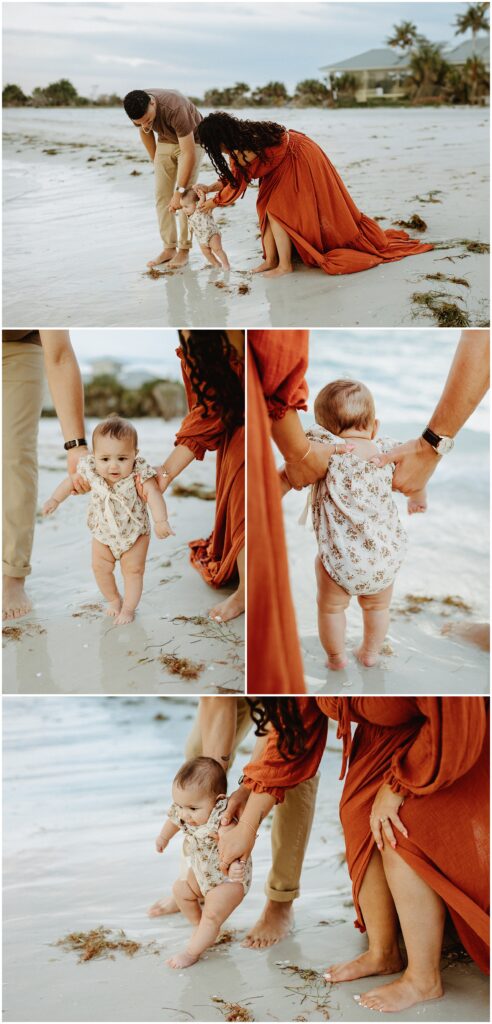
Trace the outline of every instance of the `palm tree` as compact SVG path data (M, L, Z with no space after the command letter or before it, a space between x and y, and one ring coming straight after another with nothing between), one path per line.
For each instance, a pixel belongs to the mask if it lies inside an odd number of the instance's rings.
M387 38L386 43L391 47L400 49L404 52L411 49L418 40L419 37L416 25L408 21L403 21L398 25L393 25L393 35Z
M449 69L449 66L442 56L441 47L421 37L410 55L409 64L412 97L414 101L421 101L441 95Z
M470 5L464 14L457 15L455 22L457 27L454 34L463 34L469 31L472 33L472 52L475 53L476 47L476 38L479 31L490 32L490 27L488 17L489 2L480 2L475 4Z
M477 103L483 96L488 94L490 83L490 77L489 72L484 63L480 58L474 56L466 61L463 71L464 79L467 87L468 99L471 104Z

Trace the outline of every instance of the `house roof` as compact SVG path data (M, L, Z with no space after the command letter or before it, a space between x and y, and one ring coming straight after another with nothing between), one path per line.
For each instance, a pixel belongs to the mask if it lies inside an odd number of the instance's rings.
M321 67L320 70L324 72L335 71L350 71L393 70L405 69L408 65L408 54L403 55L389 47L371 49L348 59ZM442 43L443 55L450 64L464 64L466 60L475 54L488 65L489 61L489 36L482 35L477 37L474 50L472 40L466 40L455 46L449 44Z

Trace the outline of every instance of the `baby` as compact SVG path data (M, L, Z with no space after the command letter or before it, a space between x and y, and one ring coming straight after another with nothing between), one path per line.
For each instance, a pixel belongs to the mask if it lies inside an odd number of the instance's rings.
M364 384L353 380L337 380L323 387L315 400L314 411L317 425L306 432L310 440L331 444L343 441L350 444L351 451L330 457L326 477L314 484L311 496L312 517L318 544L316 567L319 636L327 655L327 666L333 670L342 670L347 664L345 649L345 612L352 596L357 596L363 618L363 641L355 655L365 668L375 665L389 625L389 613L394 581L405 555L406 537L392 493L393 463L381 469L373 459L393 448L397 441L377 437L379 428L372 394ZM424 490L408 499L408 514L426 511L426 495Z
M184 852L191 864L186 878L174 882L173 893L178 907L195 929L184 951L171 957L166 964L175 969L187 968L195 963L206 949L213 945L219 934L221 926L242 901L250 886L252 873L251 857L245 862L237 861L230 865L227 877L222 873L219 864L218 841L219 834L234 827L219 825L227 806L227 779L223 767L211 757L197 757L184 763L173 781L172 794L173 800L168 817L156 840L156 849L161 854L172 838L181 830L185 835Z
M201 251L211 265L221 267L225 270L230 270L230 265L226 254L222 246L221 236L214 221L212 212L203 212L198 208L199 196L193 188L187 188L181 195L181 207L188 218L188 222L199 243Z
M97 585L108 603L107 614L115 617L116 624L126 624L132 621L142 593L146 559L150 538L150 522L147 503L153 519L156 536L163 539L173 534L168 519L166 506L158 486L154 470L138 453L138 439L136 430L130 422L115 415L98 424L92 435L93 453L79 460L77 471L90 485L91 493L87 523L93 535L92 550L92 566ZM56 489L43 508L43 515L51 515L72 492L71 478L67 477ZM119 559L124 582L124 597L119 594L114 575L115 563ZM135 479L138 474L146 501L142 500L137 493Z

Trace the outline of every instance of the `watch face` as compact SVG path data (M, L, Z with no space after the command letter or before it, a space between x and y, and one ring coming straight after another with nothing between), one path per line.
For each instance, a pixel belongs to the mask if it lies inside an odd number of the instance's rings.
M448 437L442 437L436 447L436 451L441 455L444 455L448 453L453 449L454 445L454 440Z

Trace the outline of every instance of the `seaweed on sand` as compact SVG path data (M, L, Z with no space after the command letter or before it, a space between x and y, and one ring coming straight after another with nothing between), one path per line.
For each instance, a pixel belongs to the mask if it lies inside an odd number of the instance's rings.
M427 274L424 279L427 280L452 283L463 286L468 288L470 287L469 283L465 278L461 278L454 276L449 276L439 272L435 274Z
M490 244L484 243L477 241L467 241L466 244L466 248L468 252L482 254L488 254L490 251Z
M249 293L251 289L249 285L245 283L243 283L239 285L238 290L238 294L244 295Z
M423 231L427 230L427 223L417 214L413 214L409 220L400 219L400 220L393 221L393 224L399 226L419 231Z
M209 626L211 622L210 618L203 616L194 616L178 615L180 616L175 616L172 620L173 623L178 622L188 622L194 625L205 626Z
M442 203L442 200L434 198L438 195L442 194L442 190L430 190L426 196L422 196L418 195L414 197L414 200L423 203L432 203L436 204L438 203Z
M167 655L161 654L158 659L162 666L168 670L173 675L177 675L185 679L197 679L205 667L204 663L198 663L186 658L180 658L176 655Z
M301 981L301 985L296 987L286 986L287 990L293 993L297 996L301 996L301 1004L308 1000L312 1003L311 1009L320 1013L325 1020L330 1020L330 1012L329 1014L331 984L325 980L319 972L309 968L303 968L297 965L279 963L278 965L282 971L288 971L296 976Z
M214 488L209 488L201 483L193 483L187 486L175 483L172 488L172 493L178 497L196 497L208 501L213 501L216 497L216 493Z
M122 929L115 932L111 929L100 926L87 932L72 932L57 941L55 945L77 953L79 962L83 962L99 958L115 959L114 953L120 951L131 958L142 949L142 943L128 939L125 933Z
M35 635L42 635L46 633L45 629L39 625L34 623L20 625L4 626L2 628L2 635L5 640L10 640L19 641L26 635L30 636Z
M219 946L231 943L236 940L236 931L233 929L223 929L219 934L213 946Z
M254 1018L246 1007L236 1003L229 1002L217 996L212 996L212 1002L217 1005L223 1014L226 1021L253 1022Z
M460 309L456 302L445 301L451 298L450 294L436 291L431 291L424 293L413 293L412 298L412 302L418 305L425 306L434 318L440 327L470 327L470 322L469 317L467 313Z

